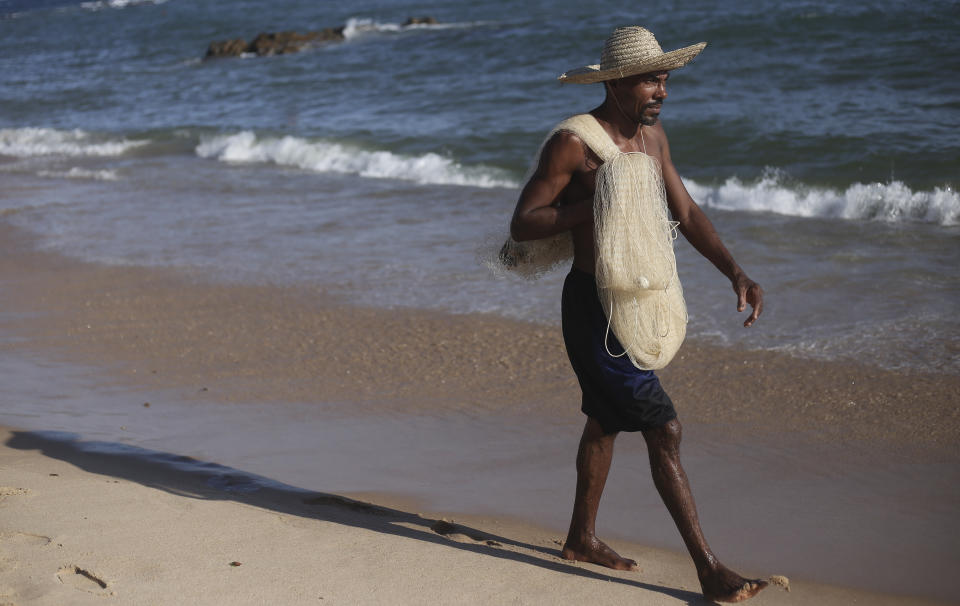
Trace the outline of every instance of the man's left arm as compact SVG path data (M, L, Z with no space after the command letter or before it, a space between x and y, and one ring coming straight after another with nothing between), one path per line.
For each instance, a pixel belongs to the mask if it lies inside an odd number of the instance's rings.
M723 243L709 219L688 193L671 159L666 135L659 123L655 128L655 137L659 139L661 155L661 165L668 205L674 220L679 222L679 230L696 250L728 277L738 298L737 308L738 312L744 311L749 303L753 311L744 323L745 328L751 326L763 311L763 291L757 283L750 279L734 259Z

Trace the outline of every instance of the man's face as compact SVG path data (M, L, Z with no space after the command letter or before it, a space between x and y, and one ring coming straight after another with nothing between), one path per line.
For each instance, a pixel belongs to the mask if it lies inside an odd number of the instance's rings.
M649 126L655 125L658 120L661 106L667 96L666 83L669 77L669 72L661 71L632 76L612 81L611 87L623 111L629 119L637 123Z

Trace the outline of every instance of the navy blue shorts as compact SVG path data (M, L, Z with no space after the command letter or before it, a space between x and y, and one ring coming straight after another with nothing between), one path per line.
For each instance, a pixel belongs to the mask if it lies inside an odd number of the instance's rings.
M576 268L572 268L564 283L562 298L562 330L567 353L582 390L582 411L589 417L597 420L606 434L622 431L641 431L660 427L677 417L672 402L652 370L642 370L635 367L626 355L614 358L606 350L618 354L624 350L612 331L607 336L607 320L598 297L594 276Z

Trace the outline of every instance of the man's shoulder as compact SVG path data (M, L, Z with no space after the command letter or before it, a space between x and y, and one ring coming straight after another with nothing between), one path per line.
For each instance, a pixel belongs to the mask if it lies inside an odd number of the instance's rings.
M555 125L551 131L552 134L563 133L572 133L577 134L588 133L597 127L597 119L590 113L579 113L567 117Z
M664 149L668 144L668 138L661 121L657 121L657 123L649 127L644 128L644 135L647 143L652 143L660 150Z
M573 160L576 159L582 160L586 155L587 147L582 138L576 133L570 130L555 130L547 140L544 145L542 155L550 157L557 156Z

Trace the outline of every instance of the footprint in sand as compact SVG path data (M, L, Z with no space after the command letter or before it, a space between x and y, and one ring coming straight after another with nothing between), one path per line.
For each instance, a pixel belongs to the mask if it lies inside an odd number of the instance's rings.
M435 533L455 541L463 543L482 543L491 546L502 546L501 544L476 531L457 524L445 519L441 519L433 523L430 527Z
M78 590L104 596L113 596L115 593L108 589L108 583L99 576L87 570L75 565L69 565L60 569L56 575L59 581Z
M0 532L0 543L8 546L19 545L23 545L40 547L48 545L52 541L50 537L31 533L12 531Z

